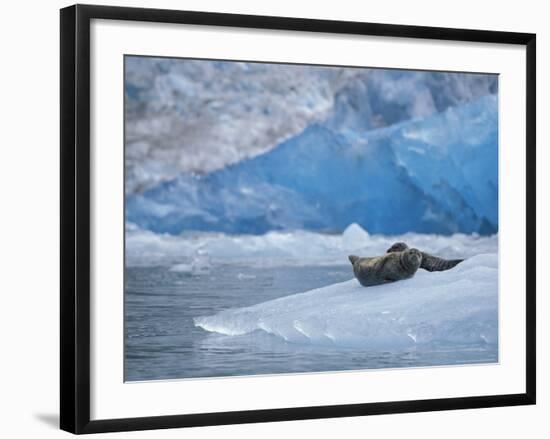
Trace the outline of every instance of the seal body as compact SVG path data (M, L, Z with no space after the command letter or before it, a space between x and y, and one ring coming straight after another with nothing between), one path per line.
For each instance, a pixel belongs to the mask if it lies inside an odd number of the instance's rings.
M422 259L422 254L419 250L412 248L408 248L402 251L393 251L377 257L360 257L350 254L349 259L352 264L355 276L362 286L373 286L410 278L414 275L421 265Z

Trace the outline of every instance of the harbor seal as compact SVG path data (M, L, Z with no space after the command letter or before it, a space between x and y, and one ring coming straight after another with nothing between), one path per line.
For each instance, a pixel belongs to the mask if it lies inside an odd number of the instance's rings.
M361 285L365 287L379 285L413 277L420 266L422 261L422 254L419 250L412 248L407 248L402 251L393 251L377 257L360 257L352 254L348 257L353 267L354 274Z
M437 271L445 271L450 269L454 267L463 261L463 259L455 259L449 260L437 257L429 254L425 252L421 252L422 256L422 261L420 267L425 270L432 272ZM397 242L392 245L385 253L402 252L409 248L407 244L403 242Z

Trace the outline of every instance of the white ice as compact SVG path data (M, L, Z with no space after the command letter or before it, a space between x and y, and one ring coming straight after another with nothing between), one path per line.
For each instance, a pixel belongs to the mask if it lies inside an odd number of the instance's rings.
M303 231L272 232L262 235L229 235L221 233L200 233L175 236L167 234L157 234L130 225L126 226L126 266L144 266L167 265L172 266L177 270L193 272L205 265L204 261L214 264L243 264L249 266L317 265L344 265L349 264L347 256L352 253L362 256L382 255L393 242L404 241L410 246L447 258L466 258L483 253L497 253L498 235L486 237L460 234L449 236L410 233L398 236L371 235L356 224L352 224L341 234L326 234Z
M392 349L433 342L454 343L498 343L498 254L494 253L473 256L450 271L431 273L421 270L411 279L375 287L363 288L355 279L243 308L225 310L215 315L195 318L195 325L209 331L233 336L262 331L281 338L288 342L336 346Z

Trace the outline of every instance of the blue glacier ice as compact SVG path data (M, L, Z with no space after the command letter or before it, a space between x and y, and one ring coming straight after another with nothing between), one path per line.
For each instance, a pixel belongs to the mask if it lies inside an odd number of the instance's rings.
M376 129L355 125L341 112L336 112L344 121L331 116L324 122L310 124L307 128L267 152L212 172L202 174L184 173L169 181L163 182L143 192L127 195L126 220L144 229L159 233L177 234L188 231L216 231L228 233L261 234L269 231L302 229L324 232L341 232L354 221L373 234L400 234L410 232L443 234L464 233L495 234L498 230L498 103L496 95L489 95L470 103L450 108L433 116L415 119Z

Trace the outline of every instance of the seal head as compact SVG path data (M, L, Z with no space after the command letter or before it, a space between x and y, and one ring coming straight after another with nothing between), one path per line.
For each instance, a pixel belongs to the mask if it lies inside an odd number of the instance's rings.
M401 253L401 261L404 267L405 271L411 271L415 273L421 265L422 261L422 253L418 250L414 248L409 248Z

